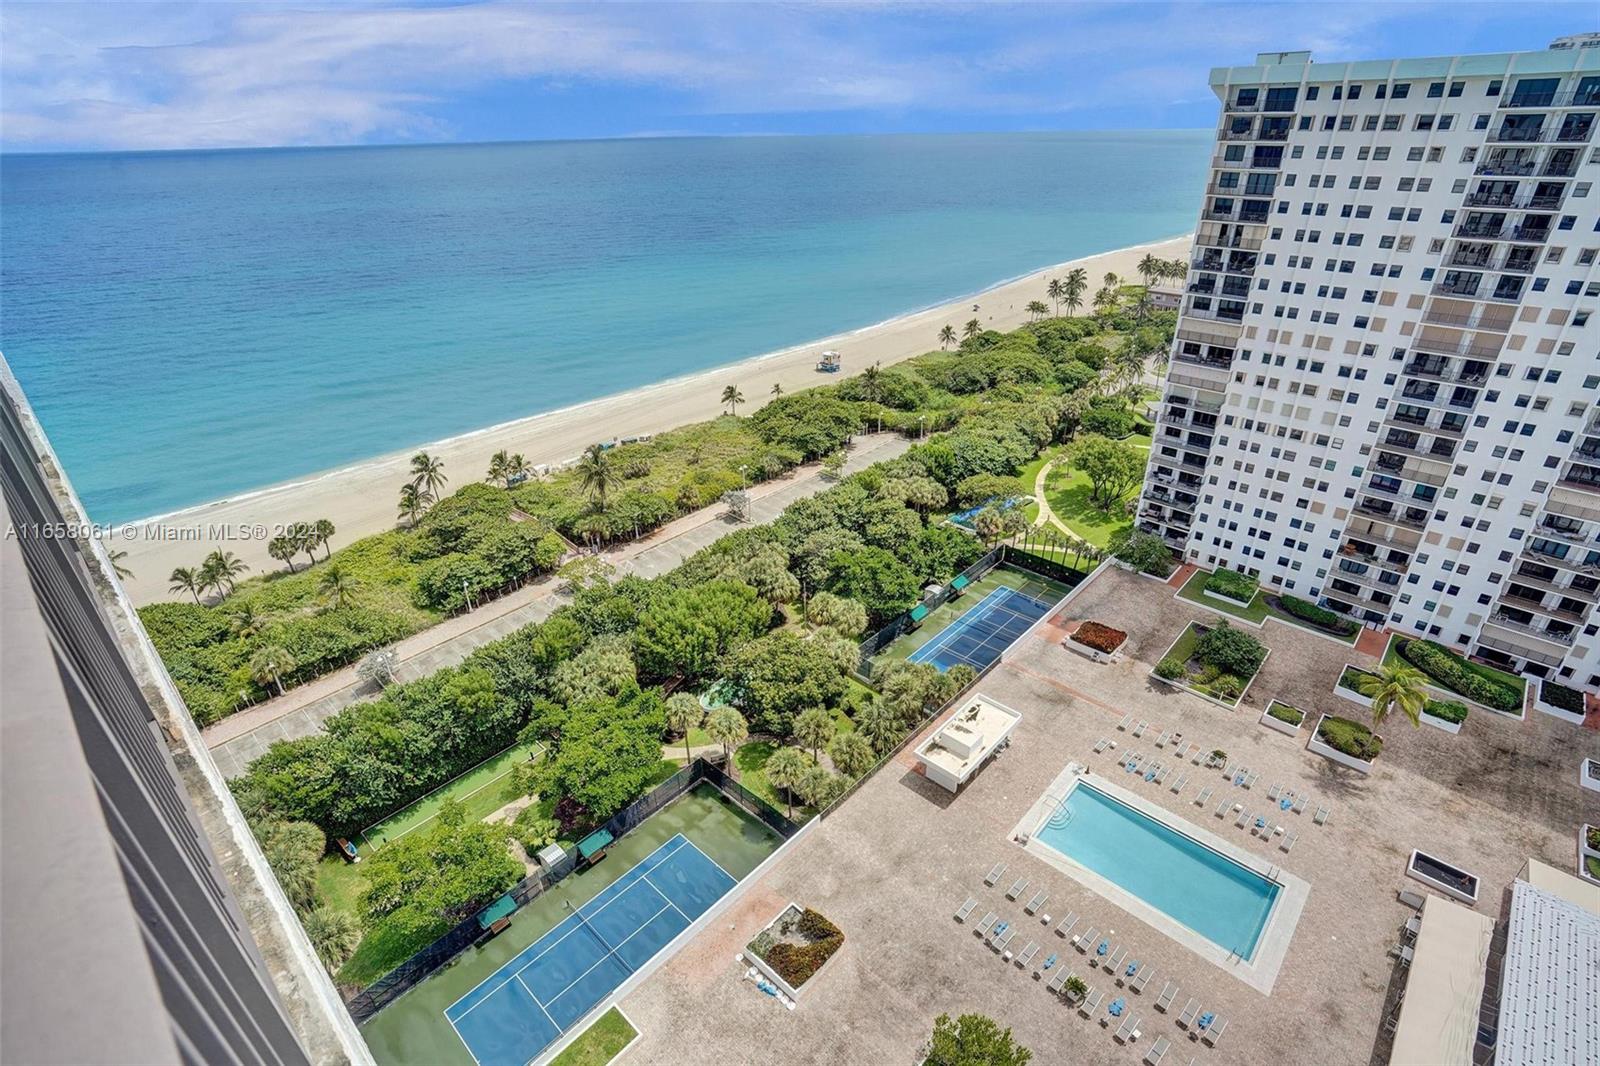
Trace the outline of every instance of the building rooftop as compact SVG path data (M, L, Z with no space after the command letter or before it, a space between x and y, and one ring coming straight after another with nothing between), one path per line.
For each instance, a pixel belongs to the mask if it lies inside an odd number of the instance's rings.
M917 749L917 756L925 763L938 768L958 782L964 782L1007 737L1020 719L1022 714L977 694L954 714L947 723Z
M1423 904L1422 919L1406 981L1406 997L1402 1005L1389 1061L1399 1066L1471 1066L1487 963L1494 931L1494 920L1442 897L1429 895Z
M1600 1061L1600 890L1545 864L1531 860L1513 886L1499 1010L1497 1061L1524 1064L1553 1064Z

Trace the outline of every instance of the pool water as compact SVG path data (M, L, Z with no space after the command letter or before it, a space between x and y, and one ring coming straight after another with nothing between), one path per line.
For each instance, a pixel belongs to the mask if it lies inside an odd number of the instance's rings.
M1250 962L1273 910L1280 886L1177 830L1137 810L1080 780L1036 833L1034 838L1135 896L1225 950Z

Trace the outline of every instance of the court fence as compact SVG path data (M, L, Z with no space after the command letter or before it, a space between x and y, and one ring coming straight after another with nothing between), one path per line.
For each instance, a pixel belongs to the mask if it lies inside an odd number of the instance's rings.
M595 828L608 830L617 840L676 799L702 783L710 783L739 808L752 815L787 842L801 827L736 781L712 761L699 757ZM347 998L346 1007L359 1025L488 935L478 924L478 910L379 979ZM519 910L576 871L576 855L569 852L558 865L537 870L508 891Z
M858 671L864 677L871 677L871 659L883 651L887 646L911 629L911 620L909 611L897 617L861 642L858 654L859 658ZM965 577L969 583L976 582L1001 562L1004 549L1002 545L989 551L963 571L960 576ZM943 586L933 597L920 601L921 605L926 606L930 611L946 603L955 593L954 579Z

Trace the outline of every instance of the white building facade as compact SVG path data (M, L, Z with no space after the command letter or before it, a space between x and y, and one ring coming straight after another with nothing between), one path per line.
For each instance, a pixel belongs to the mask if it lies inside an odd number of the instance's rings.
M1600 299L1600 35L1585 35L1537 52L1314 65L1305 52L1262 54L1254 65L1210 72L1223 111L1138 520L1191 562L1256 573L1264 586L1323 605L1367 624L1421 636L1512 670L1600 693Z

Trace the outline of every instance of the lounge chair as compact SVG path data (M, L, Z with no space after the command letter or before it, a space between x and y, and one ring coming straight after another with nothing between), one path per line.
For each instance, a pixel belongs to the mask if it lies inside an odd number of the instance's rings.
M1426 898L1421 894L1406 890L1402 890L1398 892L1397 897L1399 902L1415 910L1420 910L1423 906Z
M1214 812L1217 818L1224 818L1231 808L1232 804L1231 798L1224 797L1219 803Z
M998 916L994 911L989 911L975 928L974 934L981 937L988 933L998 920Z
M1330 816L1331 812L1328 808L1319 806L1316 811L1313 819L1314 824L1321 825L1326 824Z
M1164 983L1163 989L1154 1005L1156 1010L1168 1014L1180 988L1175 982L1169 980Z
M1141 961L1136 959L1129 962L1126 967L1117 967L1115 974L1115 981L1118 986L1126 986L1139 971L1142 967Z
M998 936L991 938L991 946L995 951L1003 953L1015 935L1016 931L1015 926L1011 925L1007 925L1004 930Z
M1048 900L1048 893L1043 890L1038 890L1024 907L1024 912L1031 915L1036 913L1041 909Z
M1254 835L1258 835L1264 839L1270 836L1272 827L1270 822L1263 817L1259 816L1251 823L1250 832Z
M1073 943L1081 953L1087 954L1098 941L1098 930L1092 926L1074 939Z
M1097 740L1093 750L1096 755L1102 753L1110 746L1110 741L1106 738L1102 737Z
M1297 840L1297 833L1293 832L1287 832L1280 844L1280 850L1285 853L1289 853L1292 849Z
M1252 789L1259 777L1259 773L1253 772L1248 772L1243 783L1243 787L1247 789Z
M1081 1016L1087 1018L1092 1018L1098 1013L1100 1005L1104 997L1104 990L1090 989L1083 1001L1079 1006L1078 1011Z
M1275 803L1279 800L1283 787L1275 782L1270 788L1268 794L1269 800Z
M1138 1016L1133 1015L1130 1011L1125 1011L1121 1024L1114 1035L1114 1039L1121 1043L1125 1043L1132 1039L1136 1039L1139 1032L1139 1024L1142 1019Z
M1197 1000L1190 998L1177 1019L1176 1024L1181 1028L1188 1029L1193 1023L1199 1012L1199 1005Z
M1123 717L1117 724L1116 729L1120 731L1127 731L1132 722L1134 717L1132 713L1126 713Z
M1140 721L1132 731L1132 735L1136 738L1140 738L1149 727L1148 721Z
M1129 989L1137 994L1142 994L1146 986L1153 976L1154 967L1149 965L1142 965L1128 984Z
M1154 780L1160 770L1161 766L1159 762L1152 760L1145 768L1141 776L1148 782Z
M1409 940L1414 941L1420 930L1421 923L1421 919L1420 915L1413 915L1407 919L1403 928L1403 935Z
M1227 1024L1226 1018L1218 1015L1210 1025L1205 1028L1201 1035L1201 1039L1206 1045L1214 1047L1224 1034Z
M1029 885L1030 881L1029 877L1024 876L1017 879L1006 893L1006 899L1015 900L1026 890Z
M1297 814L1303 814L1308 802L1308 795L1304 793L1298 793L1295 797L1292 807L1293 811Z
M1164 784L1166 778L1171 770L1168 766L1162 765L1154 776L1154 783L1159 786Z
M1242 829L1254 819L1254 815L1248 809L1243 809L1235 823L1235 827Z
M1107 972L1116 973L1121 970L1122 962L1126 958L1127 948L1119 945L1107 953L1104 957L1104 968Z
M1018 956L1016 962L1019 967L1026 969L1038 953L1040 946L1037 942L1029 941L1026 946Z
M1200 792L1194 801L1195 805L1202 808L1208 803L1214 792L1214 788L1210 786L1202 787Z
M1141 752L1135 751L1121 760L1120 764L1126 769L1130 769L1136 765L1143 757Z
M1189 774L1180 774L1175 779L1168 790L1174 794L1180 794L1186 786L1189 779Z
M1055 931L1057 935L1063 938L1070 938L1072 932L1080 920L1080 917L1077 912L1070 912L1057 926Z
M1149 1066L1160 1066L1171 1044L1167 1037L1158 1037L1144 1058L1143 1062Z
M954 915L954 920L958 922L965 923L977 905L978 903L977 898L969 896L964 903Z
M995 885L1005 873L1008 865L1004 862L998 862L991 870L984 880L985 885L991 887Z
M1190 752L1191 761L1194 765L1198 766L1202 764L1208 754L1207 750L1201 745L1196 744L1192 748Z
M1047 990L1055 994L1061 994L1064 990L1066 983L1071 976L1070 972L1064 965L1059 971L1047 984Z
M1222 770L1222 776L1231 781L1236 771L1237 764L1230 760L1224 762Z
M1171 736L1171 731L1163 731L1156 740L1156 746L1159 748L1164 748L1167 744Z

